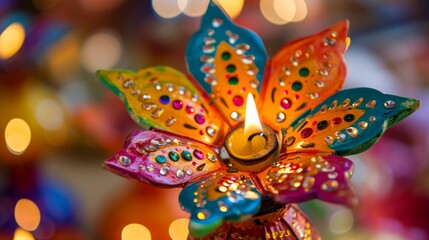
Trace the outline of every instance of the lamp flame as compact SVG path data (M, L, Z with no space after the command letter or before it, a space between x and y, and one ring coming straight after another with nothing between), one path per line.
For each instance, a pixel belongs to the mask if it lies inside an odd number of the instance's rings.
M255 133L262 132L263 132L263 129L260 121L259 118L256 106L255 101L252 94L250 92L247 97L246 106L245 120L244 127L244 134L246 138L246 139L251 135Z

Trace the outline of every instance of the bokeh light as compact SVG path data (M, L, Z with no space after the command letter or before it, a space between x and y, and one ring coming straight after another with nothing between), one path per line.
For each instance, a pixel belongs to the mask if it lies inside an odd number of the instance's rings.
M31 233L20 228L17 228L14 233L14 235L13 240L35 240L35 239Z
M41 101L37 103L35 111L36 120L43 129L50 131L54 131L59 129L63 126L64 122L64 114L62 109L58 103L52 99L42 99Z
M140 224L134 223L133 223L125 226L122 230L121 236L121 240L151 240L151 235L149 229L144 226Z
M30 143L31 139L31 131L29 126L26 121L23 120L19 118L15 118L11 120L10 120L6 126L5 131L5 138L7 147L10 152L16 155L21 155L27 148Z
M285 23L291 22L294 17L296 12L296 8L295 1L293 0L274 0L274 9L277 15L285 21Z
M241 12L244 4L244 0L217 0L217 1L228 14L232 19L236 18Z
M260 9L263 16L270 22L277 25L280 25L288 23L288 21L278 15L276 9L275 4L276 0L261 0L260 3Z
M59 0L32 0L34 7L39 10L47 10L52 8L58 4Z
M180 218L175 220L170 224L169 229L169 234L172 240L186 240L188 237L189 230L188 232L189 219L185 218Z
M210 0L179 0L177 1L179 9L186 15L190 17L197 17L202 16L205 12L208 6Z
M156 14L161 17L167 19L176 17L182 12L179 6L179 4L177 0L152 0L152 7ZM187 2L186 5L182 3L182 7L183 5L187 6Z
M38 226L40 222L41 218L41 217L40 211L37 205L32 201L28 199L20 199L16 204L14 213L15 219L15 220L20 227L25 230L30 231L34 231Z
M108 69L113 67L119 60L122 54L122 45L121 41L116 34L110 31L100 31L87 38L83 44L81 52L81 60L83 65L88 71L93 72L100 69Z
M0 34L0 58L5 60L10 58L16 54L19 51L23 44L25 39L25 28L19 23L12 23L1 33Z
M329 224L330 230L334 233L339 234L343 234L349 231L353 227L354 221L354 217L353 213L350 209L344 208L336 211L332 214L329 220Z
M296 9L294 16L291 20L291 22L299 22L305 19L307 15L308 11L307 5L305 1L303 0L294 0L294 4Z

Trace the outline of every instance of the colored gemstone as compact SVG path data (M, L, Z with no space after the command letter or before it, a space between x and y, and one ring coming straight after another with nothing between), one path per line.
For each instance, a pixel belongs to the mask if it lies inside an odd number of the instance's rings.
M342 120L340 117L335 117L337 118L334 118L331 120L332 124L336 125L341 124Z
M228 79L228 83L231 85L237 85L239 81L237 77L231 77Z
M328 122L325 120L323 120L318 123L317 124L317 128L318 130L322 130L326 128L328 126Z
M167 158L165 156L161 155L157 155L155 158L156 162L161 163L161 164L166 162Z
M118 159L119 163L124 166L129 166L131 164L131 160L126 156L120 156Z
M290 108L292 104L291 100L287 98L283 98L280 102L281 107L285 109L289 109Z
M304 67L299 70L299 75L302 77L306 77L310 74L310 70L306 67Z
M350 122L354 120L355 118L356 117L352 114L348 114L344 116L344 120L347 122Z
M194 118L197 123L199 124L203 124L205 121L205 117L201 114L196 114Z
M295 141L295 137L292 136L292 137L287 138L286 142L286 146L288 147L292 145Z
M188 105L186 107L186 112L189 114L191 114L195 112L195 110L192 106Z
M236 66L233 64L228 64L226 68L227 72L232 73L236 70Z
M195 149L193 153L196 158L200 160L203 160L205 156L203 152L199 150Z
M313 132L313 129L311 128L304 128L301 132L301 136L302 138L306 138L310 137Z
M303 85L302 84L300 81L295 81L292 85L292 89L295 91L299 91L301 90Z
M233 104L236 106L240 106L244 103L244 99L240 96L235 96L233 99Z
M188 161L191 161L192 160L192 156L190 152L185 150L181 153L182 158Z
M160 96L160 100L159 98L160 103L164 104L164 105L169 103L170 101L170 97L167 95L164 95Z
M177 161L179 160L179 156L178 153L174 152L175 151L170 151L168 155L171 160L176 162Z
M221 58L224 60L229 60L231 57L231 53L226 51L221 54Z
M177 109L178 110L182 108L183 106L183 102L180 100L174 100L172 104L174 109Z

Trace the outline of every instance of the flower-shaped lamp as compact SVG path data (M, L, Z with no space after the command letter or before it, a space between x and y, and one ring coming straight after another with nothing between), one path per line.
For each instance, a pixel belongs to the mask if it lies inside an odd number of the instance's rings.
M373 145L387 128L415 111L419 105L418 100L384 94L374 89L360 88L340 91L346 75L346 67L343 56L348 44L348 21L343 21L317 34L287 44L271 60L267 59L264 47L259 37L251 31L235 25L217 5L211 2L206 13L203 17L200 29L190 38L186 52L186 59L191 76L187 76L169 67L161 66L143 69L137 72L126 70L102 70L97 72L98 77L123 100L132 118L145 129L129 135L122 150L104 163L105 168L119 175L159 187L184 187L179 197L180 205L191 214L189 229L191 238L224 239L243 239L247 237L273 239L320 239L317 231L295 204L316 198L324 201L353 205L356 201L348 180L352 175L353 163L342 156L361 152Z

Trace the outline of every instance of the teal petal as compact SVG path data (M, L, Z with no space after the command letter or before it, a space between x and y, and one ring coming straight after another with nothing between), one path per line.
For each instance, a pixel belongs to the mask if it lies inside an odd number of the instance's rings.
M242 221L247 220L254 216L259 210L262 194L257 190L255 185L249 177L245 177L241 174L223 173L219 172L203 180L191 184L185 187L181 192L179 196L179 201L183 209L191 213L189 228L190 235L195 238L199 238L207 236L217 228L225 221Z
M240 51L241 50L247 55L255 56L254 63L258 69L258 73L256 75L256 79L260 82L262 82L267 56L262 40L260 39L258 35L251 31L234 24L224 11L218 7L215 3L211 1L208 7L206 14L203 16L200 28L189 40L186 50L186 59L189 70L207 93L212 93L211 86L205 79L210 74L202 72L202 67L207 64L215 68L209 59L214 59L218 47L221 42L225 42ZM258 91L261 85L262 84L258 84ZM242 47L246 45L246 49Z

